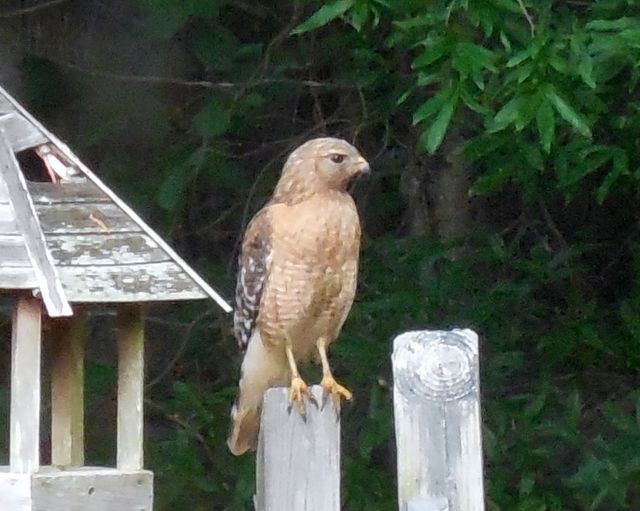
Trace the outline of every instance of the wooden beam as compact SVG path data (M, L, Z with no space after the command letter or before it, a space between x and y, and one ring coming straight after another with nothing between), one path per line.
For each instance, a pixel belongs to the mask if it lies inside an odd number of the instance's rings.
M39 436L40 416L41 340L41 302L35 298L19 297L15 306L12 324L10 423L10 471L17 473L32 473L39 469L40 442Z
M143 468L143 424L144 420L143 403L144 371L144 323L141 304L123 304L118 306L118 382L117 425L117 468L124 471L139 470Z
M288 388L271 389L265 392L257 457L257 482L256 511L340 511L340 422L330 398L323 407L322 387L314 386L311 391L319 406L307 403L305 420L296 408L289 408Z
M71 318L52 321L52 336L51 412L51 463L56 466L71 467L81 467L84 463L84 352L86 340L85 314L81 308L75 308L75 314Z
M395 425L397 447L399 510L468 511L484 511L484 503L478 367L478 336L471 330L425 331L404 333L395 339L393 357Z
M66 297L51 256L47 248L46 242L33 204L27 189L25 180L15 156L6 137L6 133L0 127L0 176L6 185L15 215L18 227L24 238L24 242L36 276L41 294L48 313L52 317L70 316L72 312Z

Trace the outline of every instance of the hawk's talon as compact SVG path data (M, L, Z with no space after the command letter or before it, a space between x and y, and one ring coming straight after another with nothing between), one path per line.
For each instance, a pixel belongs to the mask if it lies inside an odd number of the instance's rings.
M329 395L331 395L335 410L339 413L341 406L341 397L350 402L353 396L351 392L343 386L337 383L335 379L331 376L324 376L320 384L323 389L323 408Z
M305 397L315 403L315 400L310 391L306 383L299 376L292 378L289 393L289 408L295 403L299 411L303 418L306 418L306 410L304 400Z

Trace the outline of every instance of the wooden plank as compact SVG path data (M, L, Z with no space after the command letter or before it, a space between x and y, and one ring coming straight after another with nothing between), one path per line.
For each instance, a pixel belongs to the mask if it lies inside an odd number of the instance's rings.
M12 325L10 421L10 472L21 473L30 473L38 470L39 461L40 391L41 331L41 302L34 298L21 297L17 301L14 311Z
M155 263L106 266L90 266L86 267L62 266L57 268L64 284L66 294L72 302L102 303L107 302L133 302L197 299L206 297L203 291L172 261Z
M84 350L86 339L85 313L81 308L76 307L71 318L51 321L51 343L52 349L51 382L51 465L67 467L78 467L84 465Z
M149 471L137 471L124 473L115 469L86 467L81 469L59 471L48 467L32 477L32 489L33 511L153 511L153 474Z
M27 185L33 201L37 205L41 204L45 205L58 204L111 203L111 199L101 190L96 185L89 181L83 182L65 182L59 183L37 182L28 182Z
M484 511L484 506L478 364L478 336L471 330L425 331L404 333L395 339L393 357L395 425L397 446L399 507L401 511L409 510Z
M231 312L232 308L214 289L205 282L200 275L196 272L152 229L142 219L139 215L102 182L69 148L66 144L48 130L5 91L3 91L5 96L12 104L16 111L26 119L50 140L57 148L72 163L91 181L105 193L118 206L148 235L157 243L196 284L226 312Z
M38 282L35 273L31 267L2 267L0 274L0 289L34 289L38 287Z
M47 234L92 234L124 232L140 232L140 227L118 207L111 203L99 204L43 204L37 205L36 209L43 231Z
M47 242L50 253L58 266L110 266L170 261L169 256L152 240L145 233L114 233L110 234L106 234L65 235L47 236Z
M139 470L143 468L143 425L144 421L143 400L144 376L144 320L141 306L137 304L123 304L118 307L118 391L117 414L117 468L124 471Z
M0 130L4 130L10 147L14 152L18 152L28 148L37 146L42 144L48 142L47 137L36 127L25 118L17 112L14 112L0 116Z
M8 203L0 203L0 233L7 234L15 234L19 232L17 223L13 209L12 205ZM2 176L0 172L0 180L2 180Z
M25 181L14 154L9 146L4 132L0 128L0 172L9 191L18 226L24 237L25 244L38 281L38 286L48 313L52 317L68 316L72 313L51 257L47 249L45 240L38 221L33 204L27 191Z
M0 467L0 509L14 511L32 511L31 488L31 478L29 474L17 474L8 471L10 467Z
M306 421L295 408L289 409L288 388L274 388L265 392L257 457L257 484L256 511L340 511L340 421L330 400L323 408L322 387L315 386L310 390L320 406L307 405Z
M23 236L19 234L8 235L6 234L0 234L0 268L16 267L23 268L31 268L31 262L28 255Z

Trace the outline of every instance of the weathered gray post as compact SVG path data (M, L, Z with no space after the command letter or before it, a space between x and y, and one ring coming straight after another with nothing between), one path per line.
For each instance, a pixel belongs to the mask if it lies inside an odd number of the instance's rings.
M484 511L484 501L478 370L478 337L472 330L453 330L449 331L421 331L404 333L395 339L393 357L395 423L398 461L399 511Z
M257 457L257 480L256 511L340 511L340 420L329 397L323 408L322 387L314 386L310 389L318 405L309 402L306 407L306 415L304 419L295 407L289 410L288 388L274 388L265 392Z

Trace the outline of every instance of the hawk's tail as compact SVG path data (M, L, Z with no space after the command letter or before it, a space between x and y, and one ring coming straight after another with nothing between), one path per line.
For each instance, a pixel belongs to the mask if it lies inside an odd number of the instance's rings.
M256 449L259 429L261 407L246 409L239 408L239 399L237 399L231 411L231 426L227 440L227 444L232 454L237 455L241 455L247 451Z
M242 365L238 394L235 402L231 411L231 425L227 441L230 451L235 455L239 455L249 450L255 450L257 446L263 395L267 389L274 386L286 384L289 377L289 372L284 350L266 347L256 329L249 341Z

